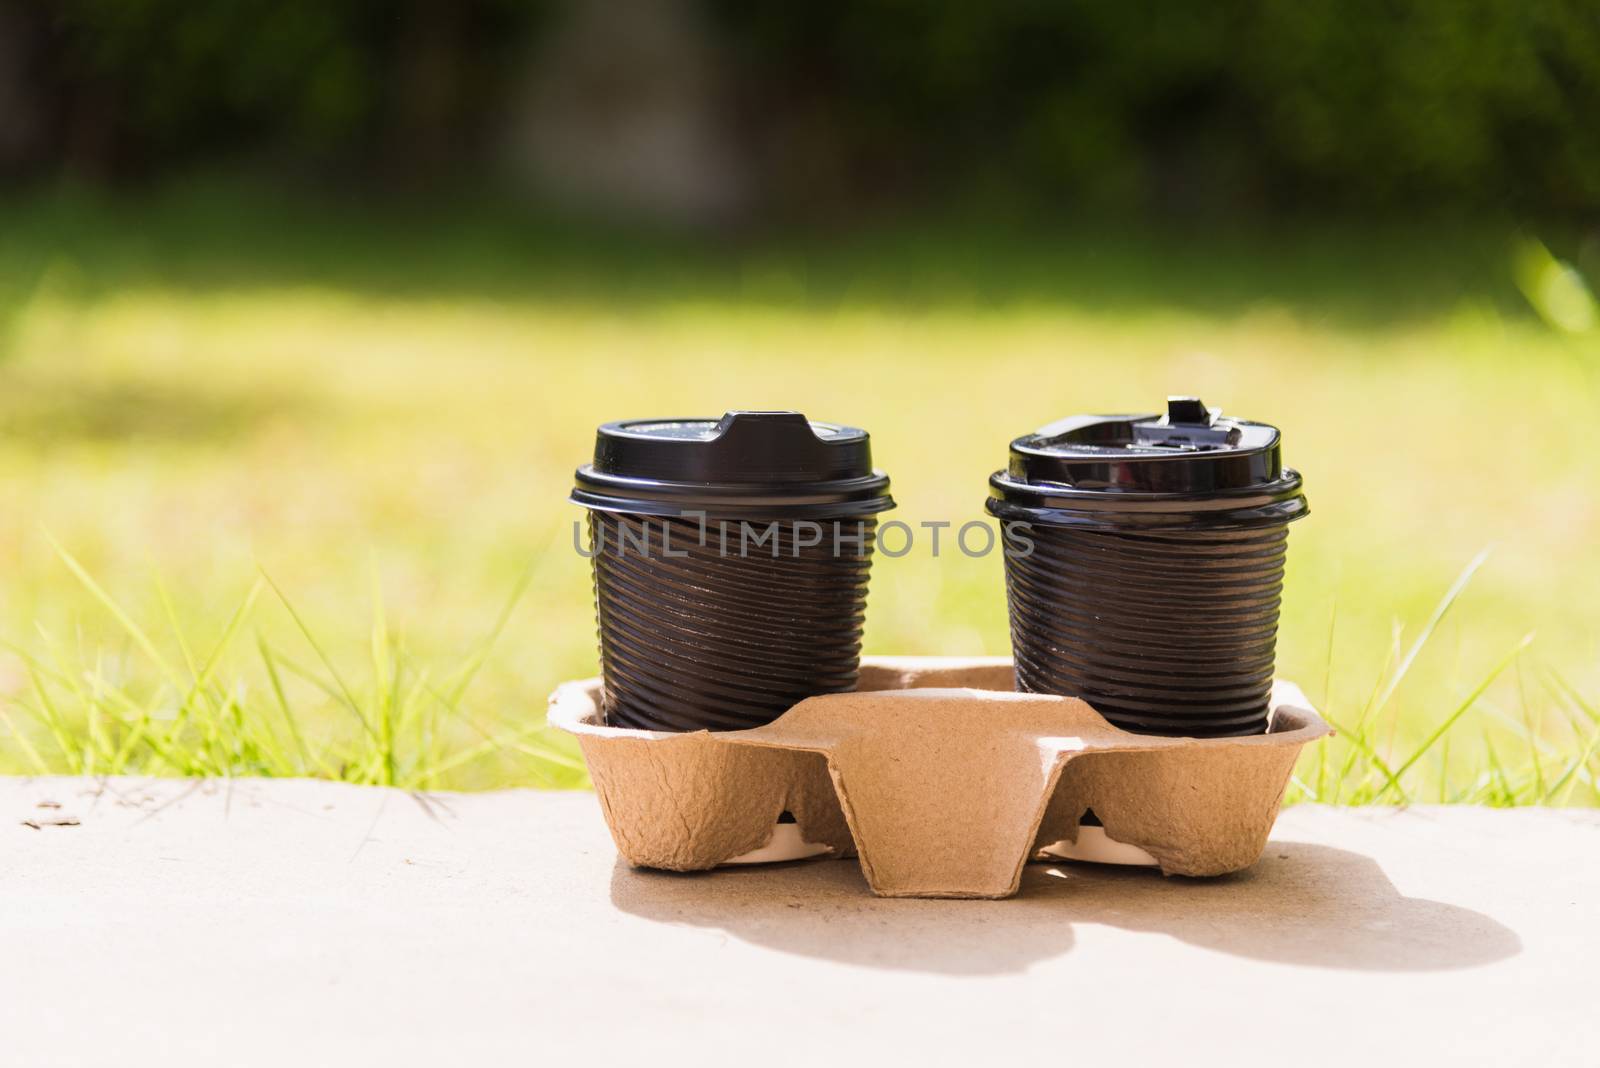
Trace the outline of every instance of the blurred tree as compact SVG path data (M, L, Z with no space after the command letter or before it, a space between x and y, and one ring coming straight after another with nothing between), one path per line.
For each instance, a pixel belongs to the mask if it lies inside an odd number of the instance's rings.
M1178 210L1317 206L1390 209L1435 205L1572 212L1600 209L1600 18L1593 0L1223 0L1199 7L1138 0L1112 5L1089 0L1001 0L980 6L951 0L818 0L805 4L714 0L751 85L749 124L775 133L765 151L780 172L791 167L784 145L794 124L822 131L855 183L918 187L984 184L1049 202Z
M705 25L704 13L694 0L609 0L604 4L574 4L554 20L532 63L528 82L517 92L507 131L508 160L514 172L563 205L652 216L692 225L719 225L738 217L745 193L740 161L725 135L726 86Z
M51 98L39 108L61 117L55 153L67 167L88 177L137 175L242 155L367 174L386 167L399 177L437 172L474 146L476 134L490 122L516 49L543 9L513 0L413 0L405 5L369 0L228 0L200 5L177 0L59 0L36 47L48 50L56 78L38 91Z
M1345 209L1594 213L1600 200L1600 5L1591 0L1223 0L1205 6L1090 0L809 0L695 0L709 17L686 20L705 41L680 53L705 57L706 70L683 75L720 86L707 111L739 113L736 168L770 207L825 215L891 197L992 192L1022 206L1196 212ZM63 163L87 175L129 176L237 156L391 180L480 171L514 132L513 89L536 80L544 40L553 7L583 7L588 25L614 25L619 64L647 7L592 0L408 0L222 0L200 5L178 0L0 0L0 168L40 170Z

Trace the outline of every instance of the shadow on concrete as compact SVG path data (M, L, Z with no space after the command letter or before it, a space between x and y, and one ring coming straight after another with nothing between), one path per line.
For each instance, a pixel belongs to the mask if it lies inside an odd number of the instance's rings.
M655 921L717 928L743 940L796 954L888 969L949 974L1009 973L1072 951L1074 924L1095 924L1166 936L1207 949L1266 961L1339 969L1382 971L1425 971L1475 967L1513 956L1522 949L1517 934L1487 915L1446 903L1402 896L1369 857L1321 845L1274 841L1253 869L1214 880L1164 878L1155 871L1062 863L1028 865L1019 896L1008 901L963 901L872 898L854 861L822 861L694 874L641 871L618 861L611 882L611 901L623 911Z

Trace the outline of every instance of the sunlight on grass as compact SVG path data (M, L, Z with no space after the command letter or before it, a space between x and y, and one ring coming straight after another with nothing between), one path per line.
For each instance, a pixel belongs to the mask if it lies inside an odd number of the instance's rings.
M173 664L153 640L68 552L57 547L62 561L131 641L137 656L127 664L106 650L75 651L41 630L40 652L11 647L25 667L29 688L0 713L29 770L38 774L316 777L354 783L425 789L443 786L452 774L488 757L515 757L529 781L549 787L580 784L584 769L565 742L551 739L539 720L509 725L469 707L468 690L527 590L532 571L526 574L483 639L438 676L390 632L380 591L374 583L370 654L361 676L348 681L286 595L264 573L253 585L200 661L193 638L180 625L162 585L158 589L183 666ZM258 631L254 676L224 674L221 668L252 619L262 589L270 589L303 640L299 654L276 647ZM286 680L306 691L290 698Z
M570 741L531 716L518 725L470 708L467 693L527 591L535 572L526 571L483 639L441 673L415 658L391 631L374 573L369 653L361 676L349 681L286 595L264 574L254 583L202 659L177 619L162 583L156 585L182 666L172 663L154 640L66 550L56 547L61 560L130 641L136 655L126 663L109 650L74 651L42 630L38 652L11 647L25 667L29 688L0 706L0 720L26 767L0 770L101 775L320 777L354 783L426 789L453 785L460 772L488 759L513 760L521 780L545 786L584 786L587 777ZM1600 803L1593 763L1600 740L1600 713L1555 674L1545 680L1563 719L1555 733L1536 722L1526 695L1517 718L1479 706L1487 690L1533 642L1530 633L1491 666L1473 688L1444 711L1419 743L1404 742L1391 699L1487 556L1473 558L1401 655L1397 629L1391 664L1352 720L1335 707L1322 710L1338 733L1303 756L1285 800L1348 804L1467 802L1497 806ZM301 640L299 656L275 646L258 630L252 674L225 675L220 669L254 618L262 591L270 589ZM286 680L303 690L291 699Z
M975 519L1010 438L1069 412L1149 410L1175 392L1284 427L1286 462L1304 472L1312 516L1292 530L1278 664L1343 729L1299 766L1290 799L1593 804L1600 684L1600 568L1593 563L1600 532L1600 332L1557 331L1523 310L1502 234L1493 244L1504 291L1428 275L1400 244L1211 246L1171 256L1103 240L1051 254L1018 246L1015 286L989 246L933 242L906 261L886 254L626 258L613 297L561 290L559 258L517 235L460 249L357 234L335 249L316 227L271 234L275 258L251 275L224 242L150 231L166 258L139 260L141 224L108 215L20 292L4 323L11 354L0 366L0 553L0 712L0 770L306 775L434 788L582 785L574 747L543 729L544 698L559 682L598 671L588 564L570 550L570 478L604 419L786 407L868 428L906 523ZM875 562L865 644L877 654L1004 654L1009 646L1000 560L920 553ZM893 296L906 278L959 277L922 300ZM40 259L10 243L0 264Z

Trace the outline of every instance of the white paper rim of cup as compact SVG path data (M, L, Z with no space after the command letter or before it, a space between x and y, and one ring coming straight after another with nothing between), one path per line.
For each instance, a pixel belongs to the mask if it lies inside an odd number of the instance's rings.
M1142 848L1110 838L1102 826L1080 825L1076 842L1059 841L1040 850L1043 854L1062 859L1112 865L1159 867L1159 862Z
M808 842L802 837L798 823L780 823L775 825L773 835L767 844L759 848L724 861L723 865L743 865L773 863L811 858L832 852L831 847L823 844Z
M1081 825L1076 842L1060 841L1040 850L1047 855L1068 860L1123 866L1158 866L1158 861L1142 848L1110 838L1101 826ZM804 859L824 855L832 851L828 845L809 842L802 837L798 824L782 823L774 825L774 833L768 843L756 849L724 861L724 865L744 865L774 863Z

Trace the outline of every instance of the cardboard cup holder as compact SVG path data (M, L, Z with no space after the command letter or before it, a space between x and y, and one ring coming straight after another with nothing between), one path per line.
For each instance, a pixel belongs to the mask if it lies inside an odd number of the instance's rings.
M1014 692L1011 662L1005 658L865 657L857 692L808 698L766 726L742 731L669 733L605 726L600 679L566 683L552 695L548 721L578 737L608 825L622 857L633 866L688 871L822 854L858 858L872 892L885 897L1004 898L1016 893L1026 861L1059 857L1157 865L1166 875L1215 876L1247 868L1261 856L1301 747L1331 732L1294 685L1279 680L1274 686L1268 733L1242 737L1198 739L1131 734L1112 726L1081 699ZM1079 826L1090 811L1102 826Z

